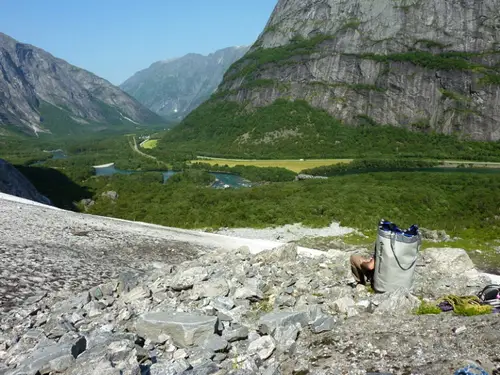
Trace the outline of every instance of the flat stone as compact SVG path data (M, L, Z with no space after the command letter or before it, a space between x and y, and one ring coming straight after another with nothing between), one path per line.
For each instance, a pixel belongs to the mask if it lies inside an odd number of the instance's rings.
M125 271L120 274L119 277L116 290L119 295L121 295L130 291L135 287L138 285L138 276L135 272L129 271Z
M338 299L333 302L332 306L334 311L338 312L339 313L347 313L348 308L356 305L355 301L351 298L346 296L343 297Z
M189 362L193 368L195 368L200 367L212 362L212 360L211 360L214 356L215 355L213 351L200 347L196 347L192 349L191 349L189 353L189 359L188 357Z
M203 267L194 267L177 274L174 277L171 284L171 289L179 291L189 289L193 287L193 285L200 283L208 279L208 274L207 270Z
M216 353L216 354L212 360L215 363L220 363L222 362L228 357L226 353Z
M184 349L177 349L173 354L173 359L175 360L184 359L188 357L187 351Z
M285 294L280 296L276 299L276 303L275 306L280 307L294 307L295 303L296 303L296 299L290 295Z
M217 310L231 310L235 305L234 300L228 297L216 296L211 302L212 306Z
M140 300L147 299L151 297L151 290L148 288L144 286L139 286L134 288L130 291L129 292L124 294L121 298L124 303L131 303L135 301Z
M208 298L215 297L223 297L227 296L229 292L229 288L226 280L221 278L216 279L212 279L202 283L198 283L193 286L193 294L203 298L210 297Z
M207 362L198 367L196 367L183 373L182 375L208 375L215 374L219 373L220 369L214 362Z
M158 343L160 334L165 334L170 336L174 344L179 347L188 347L202 342L215 333L217 319L216 317L185 313L155 312L151 313L147 313L141 316L136 323L136 331L142 337L147 338L154 342Z
M314 333L319 333L332 330L336 325L336 321L334 317L326 315L323 315L315 320L311 325L311 331Z
M374 313L382 315L388 314L393 315L404 315L410 313L420 305L420 300L415 296L410 293L410 291L404 288L400 288L392 292L382 294L378 294L372 299L372 303L376 306Z
M33 374L39 372L43 374L56 370L51 367L52 365L59 366L64 366L68 359L68 355L71 355L71 345L60 345L56 344L54 345L44 346L36 350L32 353L29 356L20 366L18 370L20 374L24 373Z
M38 302L47 296L47 292L41 292L27 298L24 303L26 305L32 305Z
M180 359L172 362L168 362L160 361L150 366L149 373L151 375L175 375L182 374L187 370L191 369L191 365L184 359Z
M272 264L276 262L291 262L296 261L297 257L297 244L285 244L281 246L270 251L266 251L262 252L256 256L257 260L268 264Z
M277 327L273 335L273 337L279 350L283 352L288 352L295 343L299 333L300 329L296 326L287 326L285 327Z
M262 300L264 296L263 295L262 291L257 288L257 287L249 285L246 285L236 290L233 296L233 298L238 299L247 299L254 302Z
M208 350L210 350L214 352L222 352L226 350L228 346L229 345L227 340L218 335L213 335L205 339L200 345L202 347Z
M102 310L105 306L99 302L95 301L91 301L85 305L84 309L87 313L88 317L92 318L102 314Z
M260 338L261 336L255 331L250 331L248 335L248 342L251 342L256 340Z
M230 342L232 342L246 339L248 337L249 331L247 327L243 326L238 326L240 327L234 328L232 327L223 331L222 337L226 340Z
M74 365L75 359L72 354L67 354L60 357L54 359L50 361L48 366L50 370L57 373L62 372Z
M69 320L70 323L74 325L75 324L85 319L84 318L84 317L76 312L73 312L70 317Z
M273 339L269 336L263 336L256 340L251 342L248 347L247 352L248 355L252 355L256 354L261 360L265 360L271 356L276 347Z
M268 334L272 335L277 327L294 326L298 323L303 327L307 325L307 315L305 312L283 311L276 312L272 312L261 317L259 321L259 332L262 334Z

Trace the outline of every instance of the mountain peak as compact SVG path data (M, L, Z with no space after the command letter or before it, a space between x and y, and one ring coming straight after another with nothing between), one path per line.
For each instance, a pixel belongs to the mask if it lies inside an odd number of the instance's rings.
M70 64L37 47L18 42L6 34L0 33L0 67L3 73L0 77L0 127L15 127L29 134L42 132L64 134L80 133L91 129L98 130L109 126L122 125L133 126L137 123L162 123L163 120L109 82L91 73Z
M123 83L120 87L153 111L168 118L175 119L182 118L208 98L216 89L228 67L244 55L249 47L229 47L205 55L194 53L190 53L181 57L155 62L149 68L139 71Z
M500 0L482 2L446 0L377 1L355 0L348 2L344 0L280 0L264 30L248 54L230 68L218 91L224 99L259 108L269 105L279 98L304 99L313 107L326 110L332 116L346 123L355 125L366 120L373 124L388 124L413 130L457 134L479 140L500 140L500 112L497 102L500 94L500 40L496 27Z

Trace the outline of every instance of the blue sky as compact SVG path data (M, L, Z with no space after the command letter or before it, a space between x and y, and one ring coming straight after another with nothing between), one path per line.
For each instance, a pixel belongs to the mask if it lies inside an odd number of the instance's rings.
M145 68L155 61L181 56L191 52L206 54L222 48L237 45L251 45L263 29L278 0L87 0L0 0L0 31L24 43L28 43L44 49L52 54L80 67L88 70L116 84L121 83L137 71Z

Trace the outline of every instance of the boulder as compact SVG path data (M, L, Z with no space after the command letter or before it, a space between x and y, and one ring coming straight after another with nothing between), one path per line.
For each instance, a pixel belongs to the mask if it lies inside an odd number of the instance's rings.
M272 264L276 262L291 262L296 261L298 254L297 249L297 245L292 243L288 244L285 244L281 246L270 251L264 251L255 256L255 260L261 262L268 264Z
M377 295L372 299L372 303L374 306L374 313L382 315L391 315L393 316L409 314L420 305L420 300L409 292L411 291L404 288L400 288L395 291Z
M291 325L289 326L278 326L274 332L273 337L275 340L277 347L280 351L285 352L289 351L292 346L294 345L299 334L300 328L300 323L299 327Z
M217 310L231 310L235 305L235 304L232 298L218 296L212 300L211 303L213 307Z
M334 317L326 315L323 315L319 317L311 324L311 331L315 333L319 333L332 330L335 326L337 322L336 321Z
M75 360L86 348L86 340L82 337L74 341L74 344L69 343L42 345L36 348L19 366L14 374L34 374L38 373L45 374L51 372L60 372L65 370L72 366Z
M230 342L232 342L246 339L247 338L249 333L249 329L247 327L243 326L236 325L232 325L230 329L227 329L223 331L223 333L222 337L226 340Z
M352 298L345 296L338 299L333 302L332 307L335 312L342 313L347 313L349 308L355 306L355 302Z
M250 343L247 349L247 354L251 356L252 355L257 355L261 360L265 360L271 356L276 347L274 340L269 336L264 336Z
M226 350L228 346L229 345L227 340L220 336L215 334L213 334L205 339L200 345L201 347L211 351L214 352L222 352Z
M476 270L472 261L465 250L456 248L430 248L421 252L421 259L417 266L415 277L415 281L413 289L416 294L423 295L430 298L438 298L448 294L465 295L475 294L485 285L491 281L487 277L482 275Z
M121 298L124 303L131 303L135 301L146 299L151 297L151 290L147 287L143 285L134 288L127 293L124 294Z
M193 286L192 294L203 298L208 297L212 298L215 297L226 297L229 292L229 288L226 280L222 278L218 278L216 279L212 279L202 283L198 283Z
M200 283L208 279L208 274L207 270L203 267L193 267L176 274L173 279L171 285L171 289L178 291L189 289L193 287L193 285Z
M206 339L210 337L215 333L217 318L212 316L199 315L192 313L153 312L142 315L137 322L135 327L137 334L154 342L160 342L160 335L165 334L170 336L174 344L179 347L188 347L196 344L200 344Z
M182 374L187 370L191 369L191 365L184 359L180 359L172 362L160 361L151 365L149 369L149 375L173 375Z
M272 312L261 317L259 321L259 333L264 334L272 335L276 329L278 327L295 326L297 323L304 328L307 324L307 315L305 312L287 311L279 311L275 312Z
M255 285L247 285L249 284L237 289L233 295L234 300L235 299L247 299L251 301L258 301L263 299L264 297L262 291L258 289Z
M475 269L474 265L472 261L465 250L457 248L429 248L422 252L421 253L423 261L427 264L426 271L431 273L436 272L453 277Z

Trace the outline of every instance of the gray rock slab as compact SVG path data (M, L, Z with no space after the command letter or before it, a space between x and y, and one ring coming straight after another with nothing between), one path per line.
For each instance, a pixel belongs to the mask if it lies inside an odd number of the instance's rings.
M159 342L159 336L163 334L169 335L172 339L174 344L179 347L188 347L202 342L215 333L217 318L212 316L206 316L189 313L152 312L142 315L135 325L136 332L142 337L146 338L154 342Z
M235 328L232 327L223 331L222 336L226 341L232 342L247 339L249 334L249 329L244 326L240 326Z
M191 365L184 359L180 359L172 362L160 361L151 365L149 369L149 375L177 375L185 373L187 370L191 369Z
M171 285L171 289L179 291L184 290L192 288L194 284L200 283L208 279L208 273L205 267L193 267L176 274L172 280Z
M296 326L291 325L289 326L281 326L277 327L273 335L278 349L283 352L287 352L295 343L299 334L300 329Z
M217 310L231 310L235 305L235 304L232 298L219 296L214 298L211 302L212 306Z
M210 297L225 297L229 294L229 289L228 284L226 280L222 278L218 278L216 279L212 279L202 283L198 283L193 286L193 294L203 298Z
M311 325L311 331L315 333L319 333L332 330L335 326L337 322L336 321L334 317L326 315L317 318Z
M247 354L251 356L256 354L261 360L265 360L271 356L274 351L276 347L274 340L271 336L263 336L256 340L251 342L248 347Z
M262 334L273 334L277 327L283 327L291 325L294 326L297 322L303 327L307 325L308 318L307 313L303 312L289 311L280 311L276 312L272 312L261 317L259 321L259 332Z
M419 306L420 300L415 296L411 294L409 290L401 288L392 292L377 295L371 300L374 305L374 313L382 315L390 314L391 315L404 315L410 313Z
M200 366L189 370L184 372L182 375L208 375L215 374L219 373L220 369L215 362L207 362Z
M200 345L202 347L208 350L215 352L222 352L226 350L228 346L228 341L224 338L218 335L214 334L206 338Z

